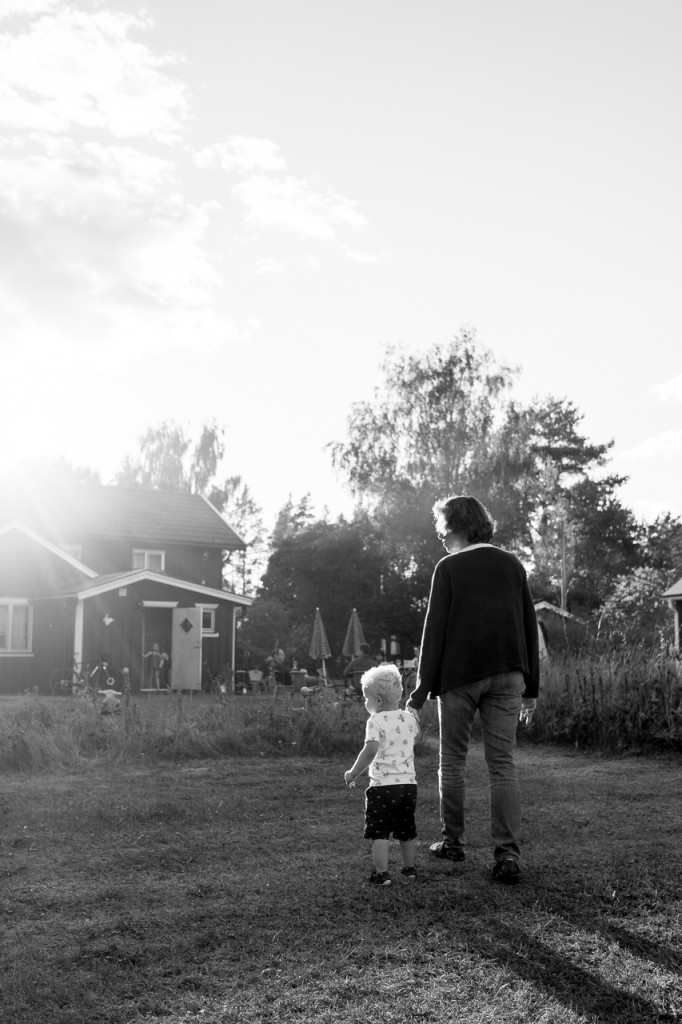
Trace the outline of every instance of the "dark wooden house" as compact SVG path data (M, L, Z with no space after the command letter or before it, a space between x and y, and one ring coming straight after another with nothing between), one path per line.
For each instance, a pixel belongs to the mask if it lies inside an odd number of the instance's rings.
M253 599L225 591L222 580L223 553L245 549L245 544L211 504L201 496L83 484L38 498L20 494L0 495L0 693L20 692L35 687L44 691L55 670L76 663L85 673L105 657L117 684L124 667L129 669L133 689L173 688L196 689L214 673L234 669L236 616L240 608L251 605Z

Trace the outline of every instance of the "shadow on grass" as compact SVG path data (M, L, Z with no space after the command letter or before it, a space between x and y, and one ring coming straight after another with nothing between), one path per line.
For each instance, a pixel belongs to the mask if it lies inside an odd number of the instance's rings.
M668 794L675 796L680 765L617 765L548 753L523 755L527 800L524 839L529 871L522 886L508 888L490 882L487 784L481 752L474 748L471 761L471 848L463 871L428 857L428 843L438 835L437 761L427 756L420 760L418 882L384 889L368 886L369 847L362 839L362 792L343 787L344 760L299 758L223 760L177 766L90 766L85 772L6 781L0 804L5 823L0 842L2 945L0 960L0 1017L14 1024L134 1024L162 1018L170 1024L200 1019L210 1024L259 1024L295 1020L300 1024L349 1024L373 1018L387 1024L497 1021L501 1024L671 1024L682 1020L679 830ZM643 800L624 803L619 790L631 796L638 779ZM566 834L574 841L574 856L566 859ZM397 845L391 848L392 871L396 879ZM656 836L645 830L646 821L657 821Z

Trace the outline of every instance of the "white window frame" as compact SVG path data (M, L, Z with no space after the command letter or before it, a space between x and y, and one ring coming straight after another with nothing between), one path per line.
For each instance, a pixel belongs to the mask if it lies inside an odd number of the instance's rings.
M133 570L138 571L143 570L156 571L161 573L165 573L165 550L151 549L133 549L132 555L133 557ZM150 556L161 556L161 569L152 569L149 563ZM141 566L135 566L135 558L140 555L143 556L144 564Z
M24 598L0 597L0 606L5 606L8 608L7 627L7 638L8 646L5 648L0 648L0 657L24 657L33 655L32 643L33 637L33 608L29 599ZM13 616L14 608L19 606L28 608L27 648L12 648Z
M219 604L211 604L197 603L196 607L200 610L202 619L201 626L202 636L211 637L215 637L219 635L216 628L216 611ZM209 622L209 626L204 627L203 617L207 614L210 616Z

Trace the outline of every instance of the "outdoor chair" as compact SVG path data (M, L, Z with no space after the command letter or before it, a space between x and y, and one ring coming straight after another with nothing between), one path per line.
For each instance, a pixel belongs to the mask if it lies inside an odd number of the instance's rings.
M251 688L254 692L264 692L266 689L266 684L264 681L264 673L260 670L249 670L248 674Z
M363 669L351 673L344 678L344 698L361 702L363 698L360 682L365 670Z

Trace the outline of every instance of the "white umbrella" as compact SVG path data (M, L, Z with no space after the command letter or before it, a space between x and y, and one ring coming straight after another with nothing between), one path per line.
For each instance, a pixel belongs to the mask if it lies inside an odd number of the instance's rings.
M342 650L343 655L350 658L359 656L361 652L360 645L366 642L363 628L355 608L354 607L351 614Z
M322 676L326 680L326 670L325 659L331 656L331 652L322 620L319 607L315 610L315 618L309 653L311 658L322 661Z

